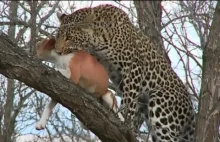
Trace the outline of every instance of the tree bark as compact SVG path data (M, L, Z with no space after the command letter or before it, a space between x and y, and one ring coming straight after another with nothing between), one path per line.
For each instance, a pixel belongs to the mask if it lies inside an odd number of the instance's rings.
M30 47L30 55L34 55L35 51L35 49L34 51L36 43L36 38L34 37L37 37L37 30L36 32L37 28L36 23L37 16L37 12L36 8L37 10L37 5L38 1L29 1L29 4L31 8L31 32Z
M219 29L220 21L220 2L218 2L216 8L214 15L213 21L211 27L208 41L207 45L204 50L203 55L203 72L202 83L201 92L199 100L199 110L197 122L196 137L196 142L216 142L218 141L218 137L220 120L220 114L219 116L220 108L220 27Z
M140 28L145 34L147 36L154 42L154 44L158 46L158 51L162 53L169 63L171 63L171 62L165 50L163 42L161 35L162 25L161 26L162 14L161 1L138 1L134 0L134 4L136 8L137 14L138 23Z
M14 93L14 80L12 79L7 79L7 97L6 102L4 106L4 122L3 133L4 141L7 142L11 142L11 136L13 135L15 127L14 126L15 120L13 120L11 116L13 111ZM17 19L17 15L18 3L15 1L11 1L9 5L10 9L9 10L9 17L11 17L13 19ZM10 25L8 30L8 34L11 39L15 40L15 25Z
M99 139L105 142L135 142L136 140L132 131L126 126L121 124L114 114L109 112L96 101L92 96L88 95L81 89L80 89L59 73L50 68L45 65L42 65L37 59L27 55L27 54L19 49L8 37L8 36L2 33L0 36L0 73L7 77L12 79L16 79L23 82L27 85L47 94L47 95L56 100L65 107L69 109L72 113L76 115L79 120L83 122L93 133L99 137Z

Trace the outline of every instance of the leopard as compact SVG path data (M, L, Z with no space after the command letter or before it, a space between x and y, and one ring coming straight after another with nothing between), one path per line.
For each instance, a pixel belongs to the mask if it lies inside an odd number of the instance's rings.
M88 7L77 10L70 14L64 14L57 11L57 17L59 21L60 25L57 30L56 39L55 51L60 54L65 54L79 50L84 50L97 57L97 58L107 69L111 80L122 92L120 109L125 119L125 121L132 129L137 134L144 121L148 127L148 131L152 138L153 142L194 142L195 120L195 113L190 94L182 81L172 67L170 63L166 60L159 47L146 35L131 22L127 13L120 8L109 4L104 4L93 7Z

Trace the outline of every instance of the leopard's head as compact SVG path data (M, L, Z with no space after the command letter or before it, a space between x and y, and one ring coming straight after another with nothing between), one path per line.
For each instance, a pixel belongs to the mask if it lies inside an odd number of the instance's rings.
M74 20L70 21L73 16L71 15L60 14L58 11L57 16L60 22L60 26L57 32L56 39L55 51L58 53L65 53L67 49L68 50L82 50L84 46L85 46L92 41L91 40L95 39L93 36L93 30L85 21L85 20L82 22L75 22Z

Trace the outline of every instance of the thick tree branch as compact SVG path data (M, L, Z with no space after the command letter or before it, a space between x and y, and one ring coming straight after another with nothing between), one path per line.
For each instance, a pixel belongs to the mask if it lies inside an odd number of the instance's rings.
M18 48L16 44L15 44L9 39L7 35L0 33L0 73L7 77L12 79L16 79L23 82L27 85L47 94L52 98L56 100L65 107L67 108L79 118L79 120L86 124L87 127L100 138L103 142L132 142L136 141L133 133L127 126L123 126L113 113L110 113L103 107L92 97L88 95L81 89L80 89L59 73L50 68L45 65L41 64L35 57L29 56L24 52Z

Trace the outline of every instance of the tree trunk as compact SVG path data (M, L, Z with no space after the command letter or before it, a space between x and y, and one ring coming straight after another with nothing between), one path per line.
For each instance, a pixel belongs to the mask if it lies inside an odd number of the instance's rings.
M2 33L0 36L0 73L9 78L16 79L23 82L27 85L36 89L46 94L52 98L57 101L76 115L78 119L82 122L101 140L105 142L136 142L134 134L127 126L121 124L118 118L112 113L108 111L101 105L91 96L86 94L82 89L80 89L59 73L45 65L43 65L35 58L29 56L17 47L12 41L8 39L8 36Z
M7 97L6 102L4 106L4 119L3 136L5 138L3 138L5 142L11 142L11 138L14 132L14 125L15 121L10 119L13 111L14 91L14 80L12 79L7 79ZM15 19L17 18L17 14L18 4L16 1L11 1L9 5L10 9L9 10L9 17L13 19ZM10 25L9 27L8 34L11 39L15 40L15 27L14 25Z
M37 7L37 3L39 3L35 0L36 1L29 1L29 4L31 8L31 28L30 26L31 30L31 34L30 45L29 43L30 47L30 55L34 55L35 53L35 49L34 51L36 43L37 31L36 32L37 28L36 25L37 13L37 9L36 11Z
M199 110L197 123L196 136L196 142L217 142L218 140L218 136L220 120L220 114L219 116L220 106L220 27L219 29L220 21L220 2L218 2L216 8L214 15L213 21L211 26L209 38L207 45L204 50L203 57L203 71L202 84L200 97L199 102Z
M154 44L158 46L158 51L162 53L169 63L171 63L169 58L164 48L163 41L161 36L162 24L161 26L162 14L161 1L138 1L134 0L134 4L136 8L137 14L138 23L140 28L154 43Z

